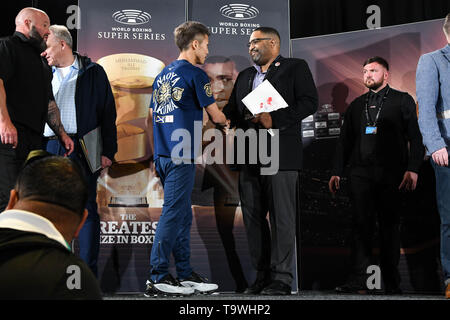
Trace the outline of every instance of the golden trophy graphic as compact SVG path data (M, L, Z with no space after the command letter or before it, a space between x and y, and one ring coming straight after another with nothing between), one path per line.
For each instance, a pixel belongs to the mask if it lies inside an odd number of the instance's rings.
M99 178L99 202L100 206L106 205L111 208L126 208L161 207L163 195L162 188L158 179L154 177L150 169L150 159L153 153L152 128L151 118L147 124L153 83L155 78L165 66L163 62L155 58L141 54L127 53L122 53L105 56L97 61L104 69L109 79L115 100L117 116L116 123L117 127L118 151L115 156L116 163L105 173Z

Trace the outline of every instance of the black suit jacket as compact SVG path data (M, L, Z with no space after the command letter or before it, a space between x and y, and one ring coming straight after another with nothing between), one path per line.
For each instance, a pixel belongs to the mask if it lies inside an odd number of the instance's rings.
M390 88L388 95L380 113L378 124L377 134L373 136L373 155L368 161L362 158L362 148L366 138L365 129L367 125L365 110L367 93L357 98L350 104L345 113L344 120L336 150L332 174L338 176L342 176L345 167L348 163L352 169L357 169L372 168L380 168L377 177L383 180L390 180L394 183L398 183L406 170L418 173L424 157L424 150L421 134L419 130L416 113L416 105L412 97L407 93Z
M316 112L318 104L317 90L307 63L303 59L285 58L278 56L268 69L265 79L268 80L287 102L288 107L275 111L270 113L273 121L272 129L279 129L279 170L297 170L301 168L302 160L301 120ZM252 66L240 72L237 78L231 95L228 104L224 107L223 111L227 118L231 120L231 126L245 130L252 128L258 129L263 127L258 124L254 124L249 120L245 120L245 115L249 113L242 100L246 95L252 91L252 86L254 78L256 74L256 69ZM267 141L270 142L270 134L268 137Z

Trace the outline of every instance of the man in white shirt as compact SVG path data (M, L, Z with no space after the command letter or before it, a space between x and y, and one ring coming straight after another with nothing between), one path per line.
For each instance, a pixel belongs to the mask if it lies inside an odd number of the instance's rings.
M47 40L47 48L42 55L46 57L48 63L52 68L53 74L52 87L55 100L60 109L62 123L69 136L73 139L75 146L75 151L69 156L83 168L88 184L88 200L86 204L89 214L86 222L79 236L79 255L89 266L97 276L97 263L99 251L100 235L100 218L97 210L96 195L97 181L100 171L92 172L82 150L79 139L89 132L100 127L102 146L101 164L103 168L111 166L117 147L116 111L114 99L106 73L102 67L87 57L72 51L72 36L65 26L53 25L49 27L50 33ZM46 146L47 151L54 154L63 155L65 152L63 147L50 127L46 126L44 133L47 141Z

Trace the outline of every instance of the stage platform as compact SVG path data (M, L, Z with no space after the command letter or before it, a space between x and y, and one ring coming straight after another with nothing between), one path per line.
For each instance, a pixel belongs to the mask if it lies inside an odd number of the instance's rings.
M401 295L367 294L363 295L357 294L337 294L333 291L311 291L307 290L287 296L274 296L248 295L225 292L221 292L208 295L195 295L184 297L154 297L148 298L141 294L136 293L108 294L103 295L104 300L161 300L175 300L198 301L218 301L222 300L233 301L278 301L283 300L287 301L298 300L314 300L318 301L322 300L331 301L346 301L351 300L355 301L382 300L446 300L443 294L411 294L405 293Z

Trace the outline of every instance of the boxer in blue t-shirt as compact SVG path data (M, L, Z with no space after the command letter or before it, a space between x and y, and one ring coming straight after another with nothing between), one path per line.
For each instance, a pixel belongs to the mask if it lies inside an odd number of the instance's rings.
M214 124L226 125L226 119L213 98L208 76L195 64L203 64L208 53L209 31L202 23L188 21L175 28L175 41L180 50L180 56L162 71L156 78L153 85L153 92L150 108L153 120L154 148L154 158L156 170L159 175L164 188L164 201L162 213L157 227L150 259L150 278L147 282L145 296L163 295L188 295L196 292L212 292L219 287L215 284L209 283L206 279L193 272L190 263L190 228L192 223L191 196L194 182L195 166L194 160L200 150L202 121L204 107ZM177 280L168 271L171 253L173 254L177 275ZM199 128L199 135L195 133L196 123Z

